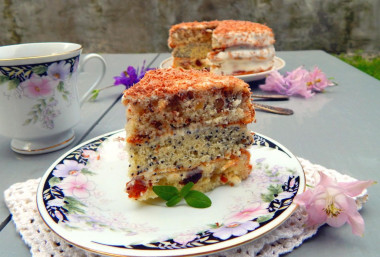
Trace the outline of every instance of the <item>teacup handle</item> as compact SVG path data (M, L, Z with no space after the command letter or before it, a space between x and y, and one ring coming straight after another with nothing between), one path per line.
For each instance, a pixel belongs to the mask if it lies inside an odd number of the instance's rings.
M105 59L101 56L97 54L91 53L92 54L87 54L83 59L80 66L80 71L81 73L84 69L86 63L91 59L98 59L101 63L102 65L100 74L97 79L94 83L82 97L80 101L80 106L82 106L90 94L100 82L103 78L105 74L106 70L106 63Z

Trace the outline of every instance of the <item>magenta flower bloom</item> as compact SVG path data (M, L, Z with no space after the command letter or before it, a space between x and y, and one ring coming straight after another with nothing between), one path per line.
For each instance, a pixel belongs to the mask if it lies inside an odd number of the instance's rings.
M40 77L34 74L27 80L26 80L20 84L20 86L23 90L24 93L26 97L30 98L34 98L51 96L54 92L54 87L57 85L52 80L47 77Z
M347 222L352 228L352 233L356 235L362 235L364 232L364 221L357 209L354 197L360 195L366 188L375 182L371 180L365 181L343 182L339 182L329 177L322 172L319 172L320 178L319 182L313 189L309 189L303 193L296 196L293 202L305 207L308 215L307 225L311 226L316 225L320 225L326 223L331 226L335 227L339 227Z
M87 198L89 197L91 193L90 192L95 189L95 184L91 181L89 181L87 177L81 173L76 176L69 176L62 180L59 186L63 191L66 197L67 196L73 196L79 198Z
M247 231L252 231L256 229L259 225L259 223L252 221L248 221L243 223L237 222L233 222L221 227L214 229L210 229L210 232L212 232L214 236L219 238L223 240L225 240L231 237L232 236L240 236L244 235L249 232Z
M52 64L48 67L47 73L49 77L50 77L54 80L62 81L66 79L70 73L70 70L71 66L69 63L65 63L65 61L59 61L61 62L56 62Z
M70 176L74 176L78 175L85 165L83 164L81 164L74 160L64 160L62 164L58 164L52 174L56 177L66 178L66 177Z

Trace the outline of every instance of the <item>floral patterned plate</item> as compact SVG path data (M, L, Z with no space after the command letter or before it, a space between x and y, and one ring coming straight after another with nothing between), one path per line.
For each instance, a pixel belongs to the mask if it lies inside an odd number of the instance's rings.
M192 208L183 203L171 208L165 206L164 201L156 200L142 203L128 198L124 190L127 177L128 160L124 151L124 130L119 130L96 138L84 143L69 151L53 163L41 180L37 193L37 202L39 211L46 224L57 234L72 244L92 252L115 256L192 256L213 253L231 248L253 240L276 228L294 212L297 206L292 203L294 196L305 189L305 178L302 167L294 155L281 145L269 138L258 134L255 135L255 142L250 148L253 170L250 176L236 187L224 186L215 189L207 194L212 201L212 206L205 209Z
M285 67L285 61L279 57L275 56L274 59L274 65L272 69L267 71L252 74L240 75L239 75L234 76L245 81L246 82L248 82L260 80L266 78L267 75L274 70L280 70ZM171 67L173 62L173 58L171 56L160 63L160 68L167 68Z

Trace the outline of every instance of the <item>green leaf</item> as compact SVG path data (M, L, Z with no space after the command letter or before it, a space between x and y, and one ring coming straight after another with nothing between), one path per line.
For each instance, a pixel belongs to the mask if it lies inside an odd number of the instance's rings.
M175 196L179 196L179 192L177 188L172 186L153 186L153 188L152 188L154 192L155 193L161 198L164 200L168 201L172 199Z
M269 192L273 194L273 195L277 194L281 194L279 193L283 192L282 185L278 184L276 185L270 185L268 188Z
M23 123L23 126L25 126L29 125L32 121L32 119L28 119L24 121L26 122Z
M189 206L197 208L205 208L210 207L212 203L209 197L208 197L204 194L200 192L195 190L190 190L185 198L186 203L189 205Z
M186 197L189 192L194 185L194 183L193 182L189 182L181 189L180 193L181 197Z
M41 65L37 66L35 66L31 69L33 73L40 75L46 72L47 70L47 66Z
M68 204L72 207L83 206L87 206L80 201L75 198L70 196L67 196L63 199L68 202Z
M7 76L6 76L0 76L0 84L2 84L10 80L9 79Z
M67 95L62 95L62 97L64 100L68 102L69 101Z
M89 101L93 101L98 97L100 90L95 89L95 91L94 89L91 93L91 96L89 100Z
M12 90L17 88L20 83L19 79L15 78L15 79L10 80L8 84L8 90Z
M52 177L48 182L51 187L61 182L61 180L57 177Z
M173 196L170 200L167 201L166 205L169 207L175 206L177 204L182 200L182 197L178 195Z
M262 223L269 220L274 216L272 215L264 215L266 216L261 216L257 218L257 222L260 223Z
M261 197L262 201L269 203L270 202L273 200L274 200L274 198L273 194L269 194L271 193L267 194L261 194Z
M85 168L84 167L81 171L82 174L87 175L94 175L97 174L93 172Z
M63 92L64 90L64 85L63 81L60 81L57 87L57 89L59 92Z

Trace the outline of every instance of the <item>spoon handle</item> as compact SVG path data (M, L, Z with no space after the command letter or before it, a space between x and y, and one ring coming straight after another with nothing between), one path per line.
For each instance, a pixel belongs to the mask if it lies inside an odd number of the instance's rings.
M293 110L285 108L278 107L267 105L261 104L254 102L253 105L256 108L265 111L282 115L292 115L294 113Z
M265 99L282 100L288 100L289 98L289 97L285 95L273 94L263 95L265 94L251 94L251 97L254 98Z

